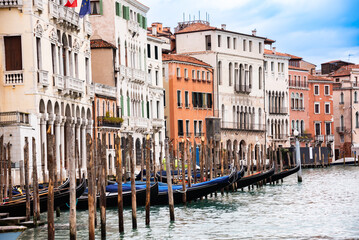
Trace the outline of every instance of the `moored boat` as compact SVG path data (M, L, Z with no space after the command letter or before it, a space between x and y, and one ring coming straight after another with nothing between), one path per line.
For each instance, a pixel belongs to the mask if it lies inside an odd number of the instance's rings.
M237 188L243 188L249 186L258 182L264 180L273 175L275 170L274 165L271 169L265 172L261 171L241 178L236 181L237 184ZM241 172L236 173L239 175L240 173Z
M296 167L289 169L284 170L280 172L276 173L269 177L269 180L273 182L284 178L293 174L299 171L300 167L298 164Z

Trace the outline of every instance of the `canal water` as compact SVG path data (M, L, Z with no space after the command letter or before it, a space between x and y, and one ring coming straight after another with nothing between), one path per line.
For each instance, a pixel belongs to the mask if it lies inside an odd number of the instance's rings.
M185 206L179 205L175 206L176 221L170 224L168 206L151 207L151 227L145 227L145 213L144 208L138 208L137 214L138 224L138 230L131 230L131 208L126 208L124 212L125 222L125 235L118 235L117 209L107 209L107 239L251 239L359 239L359 167L349 166L337 166L329 168L303 169L303 183L297 183L296 175L287 177L282 184L272 186L268 185L262 188L247 189L222 196L218 194L217 198L209 198L205 200L190 203ZM69 211L62 213L60 218L55 219L56 239L69 239L68 219ZM88 239L88 211L77 211L78 239ZM47 229L45 225L35 230L31 229L24 232L20 239L47 239ZM100 239L100 230L99 227L96 231L96 239ZM41 216L46 219L46 213Z

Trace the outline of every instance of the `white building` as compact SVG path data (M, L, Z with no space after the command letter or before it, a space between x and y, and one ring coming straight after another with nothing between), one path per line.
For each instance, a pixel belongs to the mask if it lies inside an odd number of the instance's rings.
M289 147L289 108L288 110L289 102L289 93L288 70L288 65L290 57L286 54L283 54L276 51L275 46L271 50L267 49L264 50L264 57L265 97L266 98L265 105L267 129L267 146L273 144L284 147Z
M263 76L263 65L264 59L263 55L265 38L256 36L255 31L250 35L226 30L225 24L220 28L210 26L208 22L203 21L181 22L176 29L176 51L180 54L187 54L197 58L213 66L214 68L214 98L215 116L222 118L221 131L221 137L227 150L236 150L240 155L244 159L248 149L253 150L252 154L256 156L255 152L264 147L265 141L264 89Z
M50 126L52 132L56 137L55 145L56 149L57 172L67 169L68 163L66 150L68 146L74 147L76 143L67 141L66 128L71 128L75 135L74 140L78 141L82 169L86 169L86 145L85 138L86 132L92 133L92 99L94 95L94 90L91 81L91 72L90 68L91 60L89 35L91 35L91 24L85 19L80 19L78 14L80 6L75 9L64 7L65 1L48 1L38 0L34 1L6 0L0 0L0 82L0 97L1 124L0 133L4 135L5 142L10 142L12 146L11 159L15 163L14 176L15 184L19 184L19 161L24 159L24 145L26 136L30 144L30 170L32 166L32 136L36 139L36 151L39 179L46 180L47 170L47 153L41 158L41 151L47 152L47 140L46 133ZM75 160L70 155L70 161ZM65 178L65 170L62 174Z

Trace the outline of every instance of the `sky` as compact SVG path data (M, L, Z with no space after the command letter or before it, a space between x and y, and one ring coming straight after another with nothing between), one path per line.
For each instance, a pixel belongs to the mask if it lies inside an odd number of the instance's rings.
M153 22L161 22L173 30L177 23L182 21L185 13L185 20L194 19L198 19L200 14L201 20L205 20L208 12L210 24L216 27L226 24L228 30L251 34L251 30L256 29L258 36L266 37L277 41L274 45L278 51L299 56L305 60L315 64L320 70L320 64L329 61L338 59L359 64L359 0L139 0L150 8L148 15L148 25Z

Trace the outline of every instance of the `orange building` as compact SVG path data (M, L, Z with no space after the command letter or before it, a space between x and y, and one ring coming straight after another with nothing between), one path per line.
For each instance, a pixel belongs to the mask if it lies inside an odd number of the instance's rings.
M334 150L334 140L333 129L334 125L333 120L333 82L330 78L326 78L318 76L309 75L308 79L309 91L309 131L314 137L315 142L315 146L329 147Z
M213 68L208 64L195 58L189 56L172 54L163 54L164 79L165 97L165 108L166 134L170 139L175 141L176 145L181 142L183 138L188 138L192 143L195 139L198 145L202 136L206 137L205 133L206 131L205 121L206 117L214 116L213 99Z

